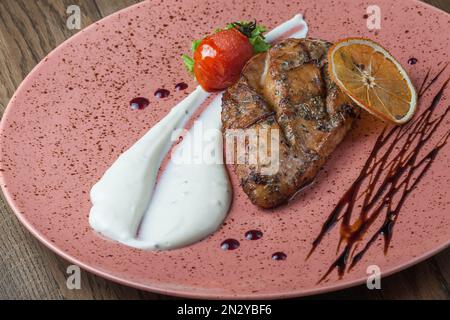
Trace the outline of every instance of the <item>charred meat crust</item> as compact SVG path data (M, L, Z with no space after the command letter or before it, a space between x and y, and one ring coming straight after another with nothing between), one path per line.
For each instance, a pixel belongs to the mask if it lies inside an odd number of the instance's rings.
M276 130L280 131L278 170L272 174L262 174L260 163L253 164L235 163L234 168L242 187L253 203L263 208L273 208L287 201L305 185L312 181L329 156L351 127L353 119L357 117L359 110L354 104L331 80L327 71L327 52L331 44L323 40L311 39L288 39L273 46L268 52L254 56L246 65L238 82L225 91L222 101L222 119L224 134L230 129L235 129Z

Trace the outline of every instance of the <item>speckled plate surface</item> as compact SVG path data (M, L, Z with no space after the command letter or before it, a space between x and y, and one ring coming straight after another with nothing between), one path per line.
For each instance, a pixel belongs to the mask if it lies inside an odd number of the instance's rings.
M447 246L450 238L450 149L445 145L440 149L426 174L408 196L400 211L388 253L383 254L383 236L378 237L359 263L340 279L334 269L323 282L317 283L337 257L336 249L339 238L339 224L326 236L310 258L306 259L314 240L333 208L359 174L384 124L365 113L319 175L316 182L286 206L269 212L260 210L253 206L240 188L233 172L234 201L225 225L211 237L187 248L166 252L139 251L101 238L88 226L89 190L118 155L140 137L195 86L180 63L179 55L189 48L190 41L230 21L255 18L271 28L299 12L305 13L311 36L332 41L351 36L371 37L390 50L409 72L418 89L431 67L430 81L450 58L450 15L413 0L391 1L322 0L318 1L147 1L117 13L80 32L53 52L33 70L14 95L1 121L1 186L6 197L18 217L33 234L58 254L92 272L118 282L146 290L182 296L212 298L280 298L319 293L364 283L368 265L378 265L385 276L426 258ZM419 113L424 112L450 72L446 69L421 98ZM366 7L377 4L381 10L381 30L371 32L366 25ZM444 118L423 151L437 145L450 128L449 116ZM151 105L143 110L130 110L129 101L136 96L149 97ZM238 250L222 251L219 246L225 238L236 238L241 244ZM449 103L447 90L438 104L432 119L442 114ZM261 230L264 236L256 241L245 240L244 233L251 229ZM168 88L172 93L167 99L157 99L152 96L157 88ZM288 256L285 261L273 261L270 256L279 250ZM186 91L175 91L173 86L182 80L190 85ZM358 246L359 251L374 231L369 231ZM383 221L383 214L371 227L375 231ZM418 63L407 64L413 56Z

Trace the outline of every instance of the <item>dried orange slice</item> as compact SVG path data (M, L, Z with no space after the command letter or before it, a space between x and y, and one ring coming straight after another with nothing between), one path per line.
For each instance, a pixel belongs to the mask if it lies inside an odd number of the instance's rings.
M378 44L370 40L361 38L348 38L334 44L328 52L329 72L334 82L358 105L383 120L398 124L403 124L410 120L415 113L417 102L417 95L414 87L406 72L390 53Z

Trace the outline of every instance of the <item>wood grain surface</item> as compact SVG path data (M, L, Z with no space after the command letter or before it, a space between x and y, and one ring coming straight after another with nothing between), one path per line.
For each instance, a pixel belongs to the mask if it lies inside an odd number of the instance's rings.
M66 27L67 7L74 4L81 7L83 28L102 18L139 1L133 0L0 0L0 111L3 112L15 90L26 76L37 63L62 42L77 32ZM69 290L66 285L66 269L69 264L39 243L19 222L2 196L0 200L0 299L172 299L171 297L145 292L119 285L82 271L81 290ZM450 248L428 260L399 273L382 280L382 290L368 290L365 285L358 287L313 297L323 299L450 299ZM450 0L428 0L425 1L450 13Z

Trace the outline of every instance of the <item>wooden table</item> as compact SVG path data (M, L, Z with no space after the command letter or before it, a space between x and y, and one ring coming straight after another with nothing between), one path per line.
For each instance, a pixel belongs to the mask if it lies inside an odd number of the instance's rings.
M66 286L66 269L69 264L39 243L19 222L2 196L0 200L0 299L171 299L171 297L145 292L119 285L83 271L81 290L68 290ZM80 6L82 14L82 28L118 10L138 2L138 0L0 0L0 109L2 113L15 90L35 65L53 49L76 32L66 28L66 10L69 5L75 4ZM324 299L335 298L350 299L354 298L373 299L450 299L450 248L428 260L397 274L382 280L382 290L369 291L365 286L357 287L315 297ZM450 0L426 0L431 4L450 12Z

